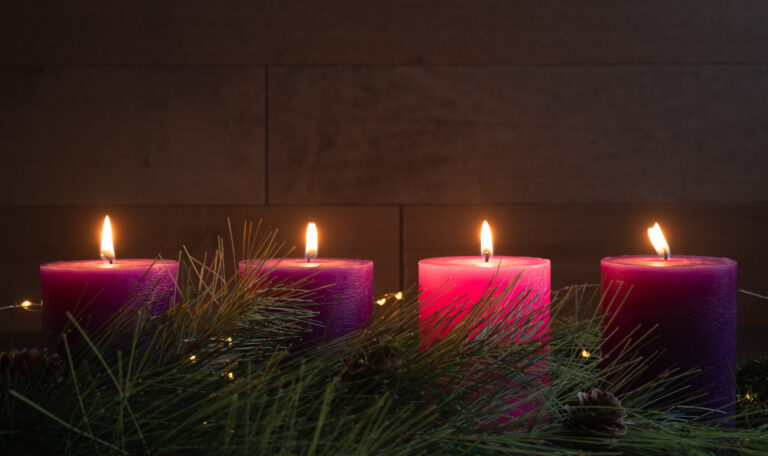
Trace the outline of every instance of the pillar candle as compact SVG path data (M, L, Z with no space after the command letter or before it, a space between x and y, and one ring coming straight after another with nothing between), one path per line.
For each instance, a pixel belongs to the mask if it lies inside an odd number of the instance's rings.
M491 317L502 322L515 322L523 327L513 328L500 325L498 329L512 332L509 342L514 343L533 341L546 342L549 332L550 276L550 261L546 259L526 257L492 256L493 251L490 228L485 221L481 230L481 257L442 257L419 260L420 305L419 310L421 337L425 348L437 339L443 337L472 312L470 307L489 295L499 300L493 303L492 312L472 316L477 319ZM540 399L533 399L523 402L515 395L522 394L529 396L531 392L515 393L515 385L510 382L508 396L513 407L508 418L500 418L500 422L532 412L539 408ZM548 382L545 363L534 366L529 373L533 375L540 375L539 385L543 388ZM436 318L452 318L450 323L435 330ZM471 338L480 330L486 327L486 322L480 322Z
M365 326L371 315L373 308L373 262L369 260L330 258L317 258L317 231L313 222L308 225L305 258L301 259L296 258L260 260L244 260L239 262L239 272L242 276L247 273L266 274L268 279L274 283L281 282L288 284L303 281L300 286L302 291L309 291L308 297L312 302L307 308L316 312L315 321L301 339L314 342L329 341Z
M700 400L701 405L733 411L735 388L732 371L735 366L736 334L737 262L727 258L692 256L670 256L668 246L664 240L658 249L662 256L624 256L603 258L601 262L602 289L606 302L625 300L621 306L616 302L609 308L604 329L605 340L603 350L606 354L613 351L612 357L618 356L619 345L633 330L635 340L654 326L659 325L650 335L650 339L639 347L639 355L647 359L655 353L659 354L638 381L642 383L654 378L667 369L675 367L683 371L699 367L704 371L688 381L692 390L703 390L707 395Z
M136 259L115 259L110 222L107 216L102 234L102 260L61 261L42 264L40 269L43 307L42 305L43 328L46 339L51 341L60 335L69 320L65 314L69 312L78 317L83 325L90 329L98 329L126 304L136 306L152 302L154 311L158 313L168 308L173 298L179 262L170 260Z
M511 290L495 308L503 312L509 312L522 318L531 318L532 326L536 327L537 336L547 334L549 330L550 278L550 261L546 259L526 257L492 256L492 248L489 226L484 222L481 238L481 256L473 257L443 257L426 259L419 261L420 307L419 311L421 331L425 332L436 314L443 313L454 317L457 322L470 312L465 303L476 303L491 288L497 297L511 286ZM439 337L454 327L455 323L446 327L441 334L434 334L426 337ZM428 344L432 340L424 340Z
M179 262L171 260L129 259L117 259L112 264L97 260L66 261L43 264L40 268L43 304L42 311L44 334L47 340L51 341L59 335L68 321L66 312L70 312L77 316L91 329L97 329L126 304L134 306L150 303L155 314L168 309L173 297Z

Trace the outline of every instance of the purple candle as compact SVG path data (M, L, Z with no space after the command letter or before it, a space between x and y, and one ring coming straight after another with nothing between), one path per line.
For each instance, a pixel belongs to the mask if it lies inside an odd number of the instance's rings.
M669 368L675 367L683 371L699 367L704 371L688 382L693 390L701 390L707 395L698 402L703 406L722 409L732 414L736 394L733 376L735 364L736 334L737 262L726 258L683 256L672 256L657 224L648 231L660 256L631 256L607 257L601 260L602 288L606 303L616 298L603 333L607 337L603 351L614 357L618 355L622 341L637 328L631 338L636 340L654 326L659 325L651 334L651 339L638 350L645 359L656 353L660 354L638 380L642 382L650 380ZM618 303L627 296L620 308Z
M239 274L243 275L252 271L266 275L270 281L290 284L302 280L301 289L310 292L309 297L313 303L308 308L316 312L315 323L303 337L304 341L329 341L363 327L371 316L373 303L373 262L369 260L322 258L317 258L317 231L314 223L309 223L307 231L307 241L304 259L296 259L244 260L239 262Z
M92 329L97 329L126 304L136 306L152 302L157 313L167 309L173 299L178 267L178 262L171 260L129 259L115 260L109 217L106 217L102 234L102 260L87 260L46 263L40 266L43 305L42 310L44 336L50 342L60 335L68 320L65 312L71 312L80 319L81 323Z

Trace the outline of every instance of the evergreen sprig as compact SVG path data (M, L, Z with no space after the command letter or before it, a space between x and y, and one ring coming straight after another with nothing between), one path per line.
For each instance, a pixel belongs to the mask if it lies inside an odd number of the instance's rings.
M510 295L513 289L489 290L478 302L466 303L468 313L461 321L446 313L419 329L417 289L405 290L403 298L377 307L368 328L321 346L302 345L300 335L312 321L311 296L306 283L273 283L260 273L238 276L232 232L228 244L222 238L212 258L197 259L184 250L176 305L161 315L153 316L152 303L130 303L103 329L86 332L72 316L70 330L59 340L57 363L42 362L4 392L0 409L0 448L3 454L235 454L304 455L383 454L392 455L455 454L571 455L598 452L629 455L708 454L764 455L768 448L765 420L757 419L762 410L742 408L735 428L728 417L703 419L689 405L694 394L680 386L693 372L671 372L631 391L624 388L648 362L625 354L607 362L601 353L599 289L593 286L574 286L553 295L550 335L540 331L537 313L512 313L498 304L508 297L522 306L530 297ZM623 404L628 432L622 437L594 434L576 435L564 429L566 406L580 392L596 388L614 392ZM259 226L245 225L240 258L275 258L286 254L273 233L260 234ZM429 334L441 336L428 346Z

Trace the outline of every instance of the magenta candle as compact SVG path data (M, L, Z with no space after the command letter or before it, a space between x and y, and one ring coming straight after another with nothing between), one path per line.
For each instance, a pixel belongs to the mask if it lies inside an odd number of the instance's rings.
M308 263L306 259L291 258L282 260L274 259L266 260L258 271L267 275L268 279L274 283L284 283L289 284L302 280L301 289L310 292L308 296L313 304L306 307L318 313L314 318L317 324L311 326L309 332L304 335L303 341L329 341L365 326L371 315L373 302L373 262L368 260L324 258L317 258ZM262 260L244 260L239 263L239 271L241 275L251 271L256 271Z
M674 366L682 371L700 367L704 372L689 381L692 390L701 390L708 395L701 400L701 404L713 408L724 408L732 413L735 399L735 387L733 377L736 359L737 262L726 258L683 256L670 256L667 247L660 250L665 256L625 256L604 258L601 262L602 288L606 303L615 298L616 302L610 309L604 330L605 338L603 352L612 357L618 356L619 346L633 331L633 341L658 324L647 342L638 348L642 357L647 358L658 352L658 357L638 381L645 382ZM626 299L620 308L618 301Z
M503 312L513 312L522 319L530 318L536 336L548 333L549 328L550 278L550 260L538 258L498 256L491 259L487 262L481 257L443 257L419 260L420 312L420 323L423 332L434 323L435 313L455 317L455 323L447 326L439 336L443 335L456 325L469 311L466 304L478 302L489 289L496 290L493 295L498 296L511 286L511 290L496 307Z
M514 333L509 342L546 341L549 333L550 275L550 261L546 259L525 257L491 256L493 252L490 229L485 221L481 233L481 256L471 257L442 257L419 260L420 307L419 312L421 337L424 346L428 347L433 341L444 336L472 311L471 306L489 295L498 301L494 303L492 316L504 322L519 322L524 328L508 328ZM520 399L510 392L510 403L516 406L509 416L514 417L538 409L537 399L520 404ZM437 319L450 318L450 323L443 325ZM534 371L542 372L546 365L537 365ZM541 379L542 386L548 383L548 378L545 374ZM478 331L487 326L482 323L477 326ZM510 391L514 391L514 385L510 384Z
M43 327L46 340L51 341L60 335L69 320L66 315L68 311L78 318L83 325L90 329L98 329L125 305L136 306L150 304L154 312L159 313L167 309L175 295L175 286L179 262L170 260L134 259L115 259L110 221L106 216L102 233L101 260L90 260L44 263L40 268L43 306L42 305Z
M44 332L47 340L51 341L59 335L68 321L66 312L70 312L77 316L92 329L97 329L125 305L136 306L151 303L155 312L160 313L168 308L173 298L179 262L171 260L129 259L117 259L112 264L99 260L89 260L46 263L40 266L43 305L42 310Z
M368 260L327 258L317 258L318 246L318 238L317 229L314 223L308 223L307 236L304 259L294 259L244 260L239 262L239 274L266 274L267 278L274 283L284 283L288 285L301 281L300 290L308 292L308 297L312 302L307 308L317 313L315 317L316 324L312 325L302 339L306 341L318 342L329 341L365 326L371 316L373 307L373 262Z
M509 313L524 320L528 318L536 329L534 336L547 335L549 330L550 280L550 260L538 258L498 256L492 257L492 247L490 229L485 221L481 235L481 256L471 257L444 257L419 260L420 307L419 311L422 334L433 324L436 314L455 317L455 323L446 326L442 333L426 336L425 344L431 342L430 338L442 336L470 311L465 304L478 302L489 289L494 290L494 296L499 297L501 293L508 292L496 308Z

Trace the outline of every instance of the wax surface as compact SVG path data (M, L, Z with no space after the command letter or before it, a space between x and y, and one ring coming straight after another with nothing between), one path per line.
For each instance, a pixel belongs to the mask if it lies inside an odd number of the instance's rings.
M42 310L44 335L49 342L59 335L68 321L66 315L68 311L79 317L82 322L92 329L98 328L127 303L138 305L155 301L154 311L158 313L167 309L173 299L178 267L178 262L171 260L129 259L118 259L112 264L99 260L89 260L47 263L40 266L43 305Z
M307 279L300 287L304 290L313 290L309 297L314 303L307 307L319 313L316 317L317 325L312 325L311 330L303 337L303 341L328 341L363 327L368 321L371 315L373 306L373 262L368 260L321 258L316 258L308 262L304 259L270 259L265 261L258 273L265 273L273 282L284 282L288 284L303 279ZM256 271L261 260L244 260L239 263L239 270L241 275L249 271Z
M603 329L607 338L603 351L607 353L616 347L633 329L640 326L640 331L633 336L634 341L654 325L660 326L651 334L657 336L639 350L645 358L655 352L663 352L639 381L644 382L673 366L684 370L700 367L706 371L688 383L694 388L710 392L708 396L702 399L702 404L714 408L729 407L735 400L735 387L731 371L735 366L736 336L737 262L726 258L675 256L666 261L656 256L623 256L604 258L601 262L603 293L606 297L606 309L613 317L613 321ZM627 296L622 308L608 307L608 301L615 297L617 302Z
M523 257L511 257L495 256L487 262L481 257L443 257L426 259L419 262L420 310L420 322L423 334L430 325L436 313L446 312L459 320L469 312L465 305L463 309L458 308L467 303L475 303L490 289L496 289L495 296L503 293L505 288L514 283L512 290L500 304L500 308L516 313L521 317L532 316L531 320L536 322L537 332L534 337L549 332L550 275L550 261L546 259ZM428 342L443 334L433 334L424 341ZM449 331L456 324L451 324L442 333ZM522 293L529 293L523 300L519 299Z

